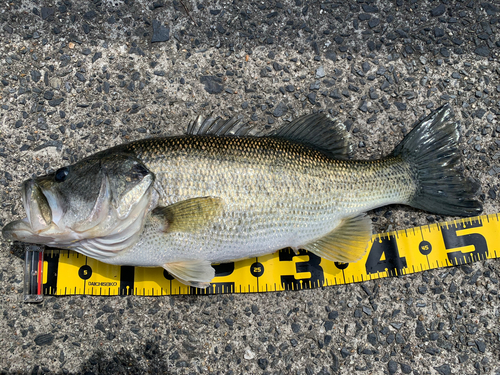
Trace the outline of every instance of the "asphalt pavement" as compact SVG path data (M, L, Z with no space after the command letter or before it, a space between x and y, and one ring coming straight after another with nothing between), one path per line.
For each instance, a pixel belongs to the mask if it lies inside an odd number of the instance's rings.
M147 137L181 134L196 115L213 113L226 118L240 114L253 124L268 129L313 111L326 111L344 123L352 136L355 159L377 159L389 153L419 118L448 102L461 125L464 174L477 183L485 214L499 213L500 133L500 5L494 1L278 1L180 1L106 0L80 1L12 0L0 4L0 227L24 215L19 190L22 180L46 173L117 144ZM23 246L0 239L0 374L115 374L119 373L222 374L500 374L499 282L500 260L493 260L356 284L298 291L204 296L140 297L107 297L75 296L49 297L39 304L22 304ZM401 206L389 206L370 212L376 233L455 219Z

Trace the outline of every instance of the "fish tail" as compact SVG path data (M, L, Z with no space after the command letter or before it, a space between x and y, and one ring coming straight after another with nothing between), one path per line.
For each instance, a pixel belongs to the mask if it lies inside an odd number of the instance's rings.
M478 187L463 177L457 169L460 159L460 151L458 147L459 131L457 123L448 121L451 116L451 110L448 104L445 104L418 123L414 128L393 151L392 156L399 156L410 165L416 185L416 190L408 204L414 207L437 214L455 216L472 216L480 214L482 210L482 204L473 198Z

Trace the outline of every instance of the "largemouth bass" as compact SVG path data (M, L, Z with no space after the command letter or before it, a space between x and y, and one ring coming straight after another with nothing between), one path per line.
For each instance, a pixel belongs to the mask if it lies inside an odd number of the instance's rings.
M207 287L214 276L213 263L221 263L268 254L283 248L305 249L332 261L355 262L365 254L372 232L370 219L363 212L385 205L399 203L443 215L468 216L479 214L482 209L481 203L473 199L474 187L456 170L459 160L457 124L449 121L451 110L446 104L418 123L389 156L378 161L349 160L348 134L343 125L324 114L313 114L302 117L266 135L250 136L248 127L236 120L197 120L190 124L186 135L141 140L111 148L88 157L72 165L60 168L56 172L25 181L21 190L27 218L9 223L1 230L6 239L71 249L110 264L154 267L161 266L183 283L197 287Z

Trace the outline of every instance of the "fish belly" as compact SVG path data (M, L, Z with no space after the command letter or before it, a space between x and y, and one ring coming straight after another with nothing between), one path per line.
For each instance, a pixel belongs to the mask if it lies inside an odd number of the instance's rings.
M194 232L180 232L162 233L156 225L147 223L143 233L138 241L132 248L113 259L113 263L143 266L160 266L166 263L194 259L208 260L212 263L222 263L242 259L265 255L287 247L298 248L314 240L322 237L336 227L340 221L338 213L329 215L310 215L304 214L299 216L294 212L284 212L282 216L262 213L236 212L232 211L223 213L216 223L210 224L207 228L198 230Z

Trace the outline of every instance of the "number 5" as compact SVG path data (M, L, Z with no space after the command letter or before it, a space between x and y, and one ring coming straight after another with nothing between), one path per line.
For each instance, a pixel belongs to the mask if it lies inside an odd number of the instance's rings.
M488 254L488 249L486 239L481 234L475 233L459 236L456 232L465 229L482 227L482 223L476 220L475 219L470 227L466 227L465 223L460 223L455 226L442 227L442 233L445 246L448 250L469 246L474 246L474 251L470 252L454 251L448 253L448 258L453 265L456 265L468 263L486 258Z

